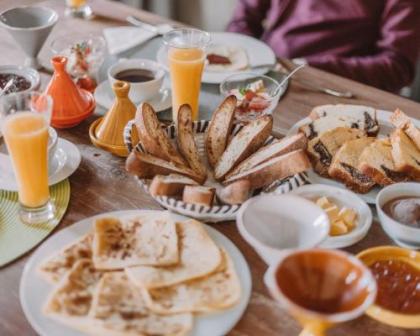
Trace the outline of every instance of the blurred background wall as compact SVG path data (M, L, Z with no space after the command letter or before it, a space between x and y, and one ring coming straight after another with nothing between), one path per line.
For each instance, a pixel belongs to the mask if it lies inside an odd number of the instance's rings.
M208 31L223 31L225 28L233 12L237 0L123 0L124 3L151 11L157 14L171 18Z

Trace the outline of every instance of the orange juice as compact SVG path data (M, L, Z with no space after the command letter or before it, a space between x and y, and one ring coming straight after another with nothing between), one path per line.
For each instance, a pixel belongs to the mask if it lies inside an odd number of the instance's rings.
M7 147L12 160L14 170L18 185L20 203L25 206L31 208L36 208L45 205L49 199L48 176L48 158L47 153L48 149L48 124L42 115L34 112L23 112L9 115L5 120L2 129Z
M192 109L192 116L193 120L197 120L198 116L199 97L202 73L204 65L205 55L204 50L197 48L170 48L168 52L168 57L172 88L173 121L176 121L179 107L183 104L189 104Z

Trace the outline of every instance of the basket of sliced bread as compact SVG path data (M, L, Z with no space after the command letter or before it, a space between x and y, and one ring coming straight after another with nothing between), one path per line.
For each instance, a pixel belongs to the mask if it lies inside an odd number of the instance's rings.
M236 101L236 96L228 96L213 113L211 120L192 121L190 105L182 105L178 112L177 122L165 127L160 123L152 107L146 103L141 104L136 113L135 119L129 122L125 128L124 137L126 145L130 153L126 161L126 170L134 175L139 183L159 203L165 208L188 216L211 222L233 220L241 204L254 195L264 192L287 192L293 188L307 183L305 172L312 166L305 151L307 139L303 134L298 134L279 140L272 136L273 119L271 115L264 115L245 124L234 124L234 116ZM138 143L133 139L139 139Z
M299 133L304 134L308 141L307 152L312 163L315 174L309 172L309 181L316 183L328 183L327 179L332 179L344 184L348 188L360 194L368 203L374 203L377 192L380 187L407 180L420 181L420 138L419 121L411 119L398 109L393 113L359 105L325 105L315 107L307 118L295 125L290 134Z

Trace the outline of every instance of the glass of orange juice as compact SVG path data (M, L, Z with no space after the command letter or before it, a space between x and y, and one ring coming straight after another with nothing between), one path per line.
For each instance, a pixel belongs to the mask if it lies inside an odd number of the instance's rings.
M193 120L198 120L199 98L201 82L201 78L206 58L205 49L209 44L211 40L209 33L200 30L194 29L181 28L170 31L163 36L163 41L167 48L168 64L171 78L172 94L173 121L176 122L179 107L183 104L189 104L192 109L192 114Z
M54 218L54 207L50 200L48 181L48 141L49 135L48 130L51 117L52 105L52 100L50 96L35 92L29 93L20 93L7 95L0 98L0 126L12 163L15 176L17 181L20 207L19 215L22 221L27 224L36 224L45 223Z
M93 13L91 8L89 5L87 0L66 0L66 6L65 15L68 16L72 16L82 18L87 18L91 17Z

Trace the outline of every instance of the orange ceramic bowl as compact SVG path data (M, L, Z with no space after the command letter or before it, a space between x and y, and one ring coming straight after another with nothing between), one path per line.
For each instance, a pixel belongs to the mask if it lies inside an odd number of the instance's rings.
M392 246L382 246L367 249L358 254L357 256L365 265L369 266L377 261L384 260L399 260L407 263L420 270L420 253L416 251ZM367 309L366 314L376 320L389 325L402 328L411 328L413 329L420 328L420 314L404 314L388 310L376 304L373 304Z

